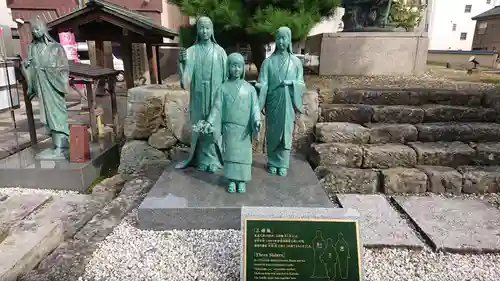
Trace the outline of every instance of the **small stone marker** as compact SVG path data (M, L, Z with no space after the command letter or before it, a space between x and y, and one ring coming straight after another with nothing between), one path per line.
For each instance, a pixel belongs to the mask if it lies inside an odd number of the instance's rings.
M334 280L357 281L363 280L361 265L362 250L359 235L358 212L352 209L328 208L297 208L275 207L243 207L241 220L243 233L242 246L241 281L267 280L271 281L284 280L296 280L300 281L313 280Z

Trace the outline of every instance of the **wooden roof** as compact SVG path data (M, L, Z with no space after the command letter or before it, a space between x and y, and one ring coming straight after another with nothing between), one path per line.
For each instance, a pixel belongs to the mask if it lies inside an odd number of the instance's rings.
M89 0L84 8L79 9L72 12L50 22L46 24L50 29L54 29L70 27L77 29L82 25L98 22L99 23L105 22L109 24L123 28L145 37L157 37L162 38L164 37L172 39L177 35L177 33L162 26L155 24L148 18L136 12L127 9L121 6L102 0ZM96 36L99 32L95 30Z

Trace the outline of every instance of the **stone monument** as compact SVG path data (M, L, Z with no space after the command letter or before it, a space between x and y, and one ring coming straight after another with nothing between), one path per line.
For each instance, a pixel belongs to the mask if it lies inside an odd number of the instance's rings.
M197 35L195 44L186 50L182 49L180 55L179 62L181 85L182 89L190 88L190 104L189 108L190 116L190 121L194 124L201 120L206 120L213 106L215 95L217 90L226 79L226 71L227 55L223 48L217 44L214 37L212 21L207 17L200 17L197 22ZM221 136L216 134L221 130L214 130L215 133L210 135L192 131L191 146L191 150L188 158L177 165L176 168L185 168L189 166L196 166L198 170L203 171L214 172L222 167L221 151L220 147L221 143Z
M37 19L32 25L32 33L33 39L28 48L27 57L22 64L22 70L27 82L27 95L31 99L36 95L40 101L40 120L44 125L52 139L53 147L40 152L36 157L40 159L66 159L67 155L69 131L67 111L65 97L68 91L69 71L68 61L63 47L49 36L47 27L45 23Z
M257 94L255 88L249 83L244 80L245 75L244 71L245 67L244 57L238 53L232 53L228 58L228 73L229 80L223 83L217 92L212 110L206 121L200 121L194 126L193 130L205 134L213 134L217 136L221 134L224 150L222 154L224 170L224 175L229 181L227 190L231 193L237 192L245 192L246 188L246 182L250 181L251 177L252 161L252 136L257 136L261 126L260 115L260 109ZM214 132L220 128L221 132Z
M344 32L375 32L398 31L404 31L404 29L398 28L400 29L391 28L389 20L389 14L392 2L392 0L343 0L342 4L345 9L345 13L342 19L344 23Z
M265 111L266 119L267 170L271 174L277 174L281 176L286 176L289 167L290 155L292 147L292 140L296 115L303 113L303 105L302 98L305 87L303 76L303 68L301 60L292 54L292 35L291 30L287 27L280 27L276 33L276 48L272 55L265 59L262 65L259 75L259 82L255 85L259 90L259 100L261 108Z

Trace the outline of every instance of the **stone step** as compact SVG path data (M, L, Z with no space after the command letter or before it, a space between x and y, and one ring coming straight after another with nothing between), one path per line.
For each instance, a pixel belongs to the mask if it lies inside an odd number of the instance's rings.
M370 194L380 192L390 194L411 193L415 194L428 192L439 193L449 193L457 195L464 193L471 194L478 194L495 193L500 192L500 166L462 166L455 168L444 166L417 166L413 168L405 167L397 167L385 169L374 169L352 168L337 166L318 166L315 171L322 185L329 194L342 193L349 193Z
M500 141L500 124L496 123L462 123L464 122L456 123L436 122L438 123L424 123L415 125L418 131L418 140L424 142L450 141L475 142L491 142Z
M32 195L18 195L8 196L7 198L0 202L0 225L10 225L25 218L33 212L41 207L52 199L52 196L39 194L34 194Z
M413 105L436 104L450 105L467 106L481 106L483 99L483 94L478 92L470 92L442 89L348 89L335 93L331 93L330 103L347 104L387 105Z
M323 104L321 107L321 117L323 122L351 122L361 124L374 122L375 123L403 123L416 124L426 122L493 122L497 119L496 112L493 108L431 104L427 104L419 106L403 105L378 105L356 104Z
M346 122L322 122L316 124L315 131L315 135L318 142L325 143L331 142L346 143L353 143L360 144L371 143L375 144L380 143L404 143L417 141L418 137L418 132L415 126L411 124L388 124L374 123L362 125Z

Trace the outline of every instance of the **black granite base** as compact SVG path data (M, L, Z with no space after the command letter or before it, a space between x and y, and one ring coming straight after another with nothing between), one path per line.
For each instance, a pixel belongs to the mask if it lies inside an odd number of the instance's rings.
M99 143L92 143L90 146L91 157L90 161L82 163L72 163L67 160L40 160L36 159L36 155L53 145L49 139L48 141L41 143L36 147L30 147L8 157L0 160L0 187L15 187L44 189L67 190L82 192L86 192L95 179L112 169L116 168L119 163L119 145L110 141L102 141Z
M254 155L254 160L252 172L252 181L248 183L246 193L237 193L231 194L226 191L227 183L223 177L221 171L215 174L200 172L192 168L178 170L174 168L175 163L171 164L163 173L140 206L138 212L138 226L142 229L162 230L185 229L240 229L241 206L261 207L335 207L326 194L308 163L296 156L292 157L287 177L282 177L268 174L265 166L266 162L264 155Z

